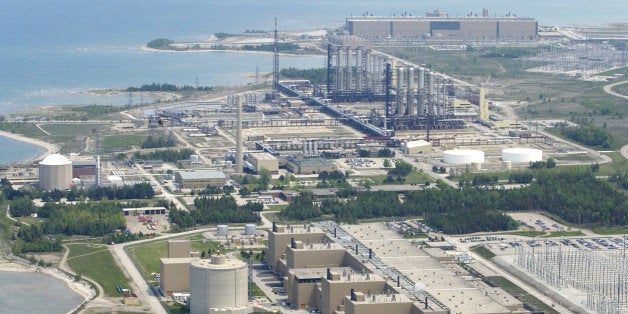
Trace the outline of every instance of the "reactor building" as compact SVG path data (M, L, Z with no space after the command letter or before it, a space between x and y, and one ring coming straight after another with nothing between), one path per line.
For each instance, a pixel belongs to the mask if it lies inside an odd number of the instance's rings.
M39 184L41 188L48 191L56 189L61 190L69 189L72 183L72 162L64 156L59 154L51 154L42 160L39 164Z
M248 313L250 309L247 305L248 299L248 268L246 263L240 260L228 258L224 255L211 256L211 260L205 259L195 261L190 264L190 313L216 313L243 314Z

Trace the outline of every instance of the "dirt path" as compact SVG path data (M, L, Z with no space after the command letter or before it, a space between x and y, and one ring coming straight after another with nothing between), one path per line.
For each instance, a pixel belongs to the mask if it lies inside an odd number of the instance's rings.
M47 135L51 135L52 134L42 128L41 124L36 124L35 126L42 132Z
M622 147L620 151L622 156L627 159L628 159L628 145L626 145Z
M624 81L618 82L606 85L603 88L604 91L609 94L614 96L626 99L628 99L628 96L612 91L612 88L619 85L627 84L628 83L628 79Z

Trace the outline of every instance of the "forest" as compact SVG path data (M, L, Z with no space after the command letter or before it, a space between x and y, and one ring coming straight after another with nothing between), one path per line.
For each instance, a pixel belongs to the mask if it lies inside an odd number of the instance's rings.
M593 126L587 126L585 127L562 127L558 129L560 133L569 138L578 142L591 146L595 146L603 148L610 148L613 146L614 142L613 136L608 132L602 128L597 127Z
M237 223L258 222L261 220L258 212L263 210L263 205L260 203L250 203L240 206L237 205L234 198L230 196L226 196L218 199L204 197L196 198L194 202L196 209L189 212L175 209L170 209L169 216L173 224L182 229L192 227L196 225L200 225L216 223Z
M282 217L292 220L300 220L315 219L327 214L333 215L337 221L353 223L360 219L388 217L423 216L428 224L433 228L448 233L465 233L516 229L517 223L504 213L504 211L544 211L557 216L569 223L580 225L597 226L619 226L628 224L628 204L626 196L616 190L607 182L598 180L589 172L577 172L555 173L540 171L537 175L536 181L525 187L513 189L480 188L467 186L456 189L437 181L437 187L403 194L403 203L397 193L380 191L360 193L351 202L335 199L322 201L320 206L316 205L314 198L309 194L303 194L279 213Z
M135 152L132 157L137 160L161 160L165 162L175 162L179 160L185 160L189 159L190 155L194 154L194 151L191 149L185 148L180 150L172 149L168 149L150 152L145 153Z
M143 142L141 146L142 149L157 148L169 147L173 147L177 145L177 142L174 136L171 135L166 137L167 136L155 136L149 135Z

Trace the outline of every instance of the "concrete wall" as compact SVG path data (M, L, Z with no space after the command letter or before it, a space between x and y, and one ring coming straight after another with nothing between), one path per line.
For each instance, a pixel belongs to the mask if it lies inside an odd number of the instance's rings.
M171 261L164 261L168 259L161 258L160 261L160 287L164 295L169 295L176 292L190 292L190 259L180 259L175 264Z
M187 241L173 240L169 240L168 243L168 258L183 258L190 257L190 253L191 249L190 242L186 240Z
M345 254L347 254L345 249L313 250L301 249L293 249L287 246L286 257L286 261L288 268L292 269L305 268L341 267L343 263Z
M359 302L351 301L349 297L345 297L344 302L345 314L379 314L384 313L407 314L411 314L412 310L413 302L411 301L400 302L390 303L377 303Z
M316 282L311 282L299 283L296 275L292 274L288 274L288 277L284 281L284 288L291 304L295 307L300 309L304 309L307 307L317 306L317 302L320 298L320 289L316 287L321 284Z
M372 293L379 294L383 293L387 283L383 280L373 281L335 281L324 278L321 283L322 287L322 294L320 299L319 308L322 314L331 314L343 301L345 296L350 295L351 289L366 294L370 291Z
M268 237L268 248L266 258L268 265L275 269L277 268L277 262L286 251L287 247L293 237L297 241L316 243L322 243L326 236L324 232L296 233L290 233L288 229L287 232L276 232L270 231Z

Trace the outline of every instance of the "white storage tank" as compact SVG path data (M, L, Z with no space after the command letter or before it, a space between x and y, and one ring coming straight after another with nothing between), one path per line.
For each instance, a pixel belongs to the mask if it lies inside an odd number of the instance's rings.
M72 183L72 164L70 160L64 156L59 154L51 154L42 160L39 164L39 184L42 189L50 191L55 189L64 190L69 189Z
M542 161L543 153L542 155L542 150L529 148L508 148L502 150L502 160L505 161L526 163L540 161Z
M254 224L246 224L245 227L244 231L244 235L254 235L256 232L256 225Z
M218 225L217 228L217 236L228 236L229 232L229 228L228 225Z
M463 164L480 163L484 163L484 152L476 150L466 150L463 149L459 150L448 150L444 152L443 159L445 163L454 164Z
M227 258L225 255L214 255L210 260L203 259L192 262L190 266L190 313L227 313L242 314L247 313L248 291L248 269L246 263L240 260Z

